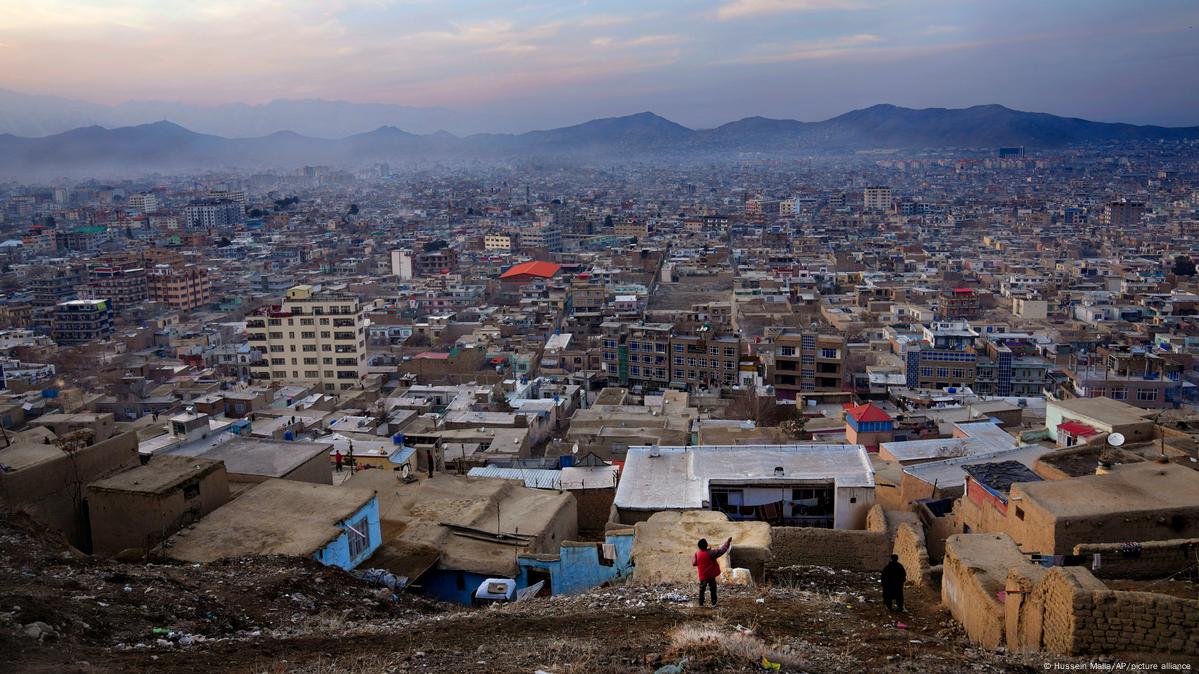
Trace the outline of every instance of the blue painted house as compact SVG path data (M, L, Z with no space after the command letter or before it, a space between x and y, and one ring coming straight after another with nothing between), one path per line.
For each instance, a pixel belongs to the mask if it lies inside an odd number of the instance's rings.
M603 543L567 541L562 544L558 555L523 555L518 558L520 573L517 579L517 588L524 588L541 581L546 582L541 595L558 595L579 593L606 583L627 578L632 575L632 565L633 529L608 532Z
M382 535L378 497L373 490L269 478L212 512L189 529L185 529L169 539L163 551L169 557L183 561L206 562L241 556L282 555L313 558L324 564L350 570L369 558L380 545Z

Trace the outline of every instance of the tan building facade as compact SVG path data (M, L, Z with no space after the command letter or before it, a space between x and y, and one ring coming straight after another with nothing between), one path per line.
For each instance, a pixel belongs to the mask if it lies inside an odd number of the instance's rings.
M313 386L325 392L353 389L367 373L366 356L365 313L356 297L315 292L312 286L301 285L291 288L281 304L266 307L247 317L247 337L250 347L262 352L263 364L252 366L252 375L256 378Z

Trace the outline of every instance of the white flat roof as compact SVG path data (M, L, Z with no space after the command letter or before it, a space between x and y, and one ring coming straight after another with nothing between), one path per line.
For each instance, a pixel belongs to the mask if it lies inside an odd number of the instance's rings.
M961 422L953 424L969 437L963 438L944 438L881 443L880 447L895 457L899 462L983 455L1013 449L1018 446L1016 440L1001 428L990 421L967 423Z
M718 483L767 485L812 480L833 481L836 487L874 487L874 474L867 452L862 445L830 444L794 444L790 445L717 445L646 447L629 447L614 503L620 508L636 510L688 509L703 508L709 493L709 485L714 479ZM776 474L775 468L782 466L783 474Z

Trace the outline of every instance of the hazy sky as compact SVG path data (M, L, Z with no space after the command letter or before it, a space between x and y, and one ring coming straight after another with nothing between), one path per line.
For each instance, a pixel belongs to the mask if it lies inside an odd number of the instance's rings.
M1138 123L1199 124L1199 0L727 0L685 2L673 0L529 0L0 0L0 88L108 103L153 99L195 103L262 102L277 98L318 98L491 110L502 126L545 126L650 109L687 125L706 126L751 115L817 120L879 102L921 107L998 103L1022 109Z

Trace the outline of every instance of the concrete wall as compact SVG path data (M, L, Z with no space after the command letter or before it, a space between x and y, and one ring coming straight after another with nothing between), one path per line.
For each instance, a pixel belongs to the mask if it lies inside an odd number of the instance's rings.
M94 555L111 556L129 548L147 551L179 530L211 512L229 500L229 489L223 463L213 470L196 476L163 494L88 489L89 514ZM190 499L185 497L185 488L193 485L198 486L198 494Z
M887 533L883 531L847 530L795 527L774 527L771 531L771 567L776 568L794 565L815 565L862 571L880 571L890 559L891 547Z
M1160 541L1151 541L1140 544L1140 551L1136 554L1125 554L1120 551L1121 545L1116 543L1075 545L1072 554L1084 557L1084 564L1097 578L1156 579L1168 577L1194 566L1199 559L1199 539L1190 538ZM1094 569L1095 556L1099 556L1099 567Z
M0 504L9 509L24 511L37 521L63 533L72 545L86 552L91 552L90 527L85 512L76 502L76 486L81 500L86 493L84 485L140 464L137 449L138 442L136 432L127 432L85 448L77 453L78 483L71 459L65 455L10 473L0 473Z
M601 562L600 544L570 541L562 544L558 555L554 557L542 555L521 555L518 559L520 574L517 579L518 588L530 585L529 570L534 569L549 573L551 591L553 595L578 593L605 583L630 576L632 572L631 561L634 535L631 529L623 532L613 532L605 536L605 543L615 545L616 559L609 564Z
M374 495L368 502L347 519L338 524L343 530L340 535L314 554L315 558L323 564L350 570L371 556L381 543L382 536L378 497ZM363 515L367 518L369 533L369 543L365 550L355 556L351 556L349 546L349 531L347 526L359 520Z
M1007 585L1006 633L1009 649L1028 651L1044 650L1061 655L1082 655L1102 653L1144 653L1156 656L1199 656L1199 601L1152 593L1109 590L1083 567L1059 567L1050 569L1039 578L1031 578L1017 572L1011 574Z

